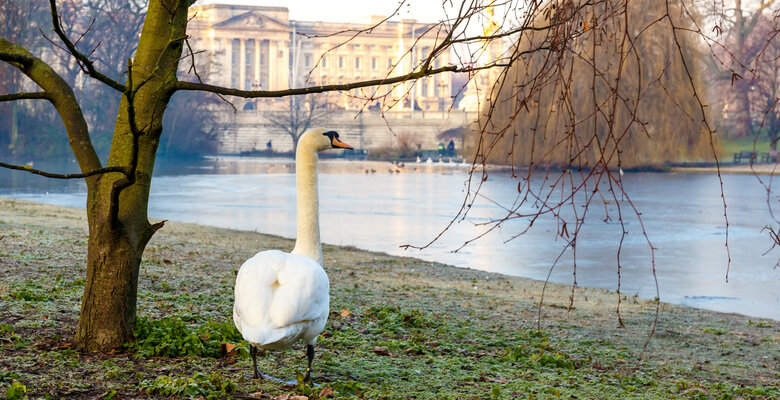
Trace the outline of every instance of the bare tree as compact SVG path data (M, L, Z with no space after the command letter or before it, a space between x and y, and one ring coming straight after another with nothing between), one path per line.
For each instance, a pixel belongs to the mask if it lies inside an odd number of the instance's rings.
M762 119L766 110L764 101L760 106L755 102L753 93L758 82L767 85L771 77L762 71L773 66L772 59L766 57L767 47L771 48L776 46L772 32L777 30L778 18L778 10L774 9L775 17L766 15L772 12L772 6L776 4L775 0L764 0L748 4L740 0L724 2L705 2L705 23L712 25L714 37L706 38L713 56L704 58L710 71L710 80L712 85L717 88L718 96L712 96L712 105L718 112L714 113L713 118L722 132L739 137L751 137L758 125L757 121Z
M264 118L273 125L281 129L292 139L293 149L297 148L298 140L303 133L311 127L318 125L325 121L329 112L326 94L312 94L300 96L289 96L283 100L284 107L284 111L268 111L263 114Z
M780 33L780 7L772 19L764 17L759 21L758 31L761 32L756 36L764 38L762 49L756 54L753 64L755 65L756 75L752 81L750 103L755 117L752 123L756 130L754 142L765 131L770 143L770 149L777 152L777 143L780 137L780 41L770 39Z
M702 70L714 42L726 47L704 31L707 23L700 15L704 3L696 1L561 0L544 2L522 2L524 7L508 6L498 33L485 32L485 44L504 34L511 38L503 63L507 65L492 78L483 80L482 89L489 94L483 101L469 151L473 166L461 212L450 223L466 218L488 177L490 163L512 164L511 176L516 178L517 196L511 204L501 204L505 214L483 224L487 229L480 237L502 226L509 220L521 220L524 226L508 240L517 239L529 231L540 218L551 218L558 223L558 236L567 245L561 253L572 257L572 303L577 280L577 241L582 228L597 204L605 221L617 220L622 244L628 232L623 220L628 214L639 221L639 232L647 242L654 274L654 246L644 227L642 216L623 187L623 168L663 167L665 162L713 160L718 169L718 138L708 108ZM619 319L622 260L620 246L616 255ZM730 265L728 242L729 223L721 179L720 183L726 229L725 244Z
M37 31L30 29L23 30L15 28L24 24L34 27L46 26L45 14L40 11L46 11L39 2L8 1L0 3L0 36L6 37L15 42L22 43L35 50L41 50L44 41ZM20 114L32 107L28 104L23 104L19 102L0 104L0 131L0 153L4 153L6 149L9 154L18 154L20 139L20 125L25 116ZM0 65L0 88L7 93L15 93L23 90L23 74L13 67L6 65ZM42 110L35 110L41 113L46 112Z

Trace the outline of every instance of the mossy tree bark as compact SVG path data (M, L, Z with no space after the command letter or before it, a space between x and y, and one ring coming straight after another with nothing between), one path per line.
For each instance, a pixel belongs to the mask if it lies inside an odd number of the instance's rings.
M132 62L132 79L128 81L128 89L137 91L132 97L132 106L127 96L123 96L116 122L108 166L131 166L133 175L129 178L121 173L104 174L88 194L87 209L90 231L86 282L78 328L73 342L77 349L89 351L107 351L120 348L130 339L136 314L137 285L141 258L146 245L156 229L147 219L147 207L155 156L162 131L163 114L172 92L185 35L188 1L151 1L135 58ZM117 188L122 186L117 205L112 198Z

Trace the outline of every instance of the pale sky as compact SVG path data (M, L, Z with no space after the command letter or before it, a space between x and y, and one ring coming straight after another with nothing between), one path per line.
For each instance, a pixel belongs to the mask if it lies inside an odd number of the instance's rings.
M210 4L214 3L244 5L279 6L287 7L290 11L289 18L293 20L339 22L368 23L370 15L379 15L388 16L400 5L400 0L200 0L195 4ZM408 0L394 19L415 19L421 22L438 22L446 17L442 8L442 0ZM459 5L459 1L452 2Z

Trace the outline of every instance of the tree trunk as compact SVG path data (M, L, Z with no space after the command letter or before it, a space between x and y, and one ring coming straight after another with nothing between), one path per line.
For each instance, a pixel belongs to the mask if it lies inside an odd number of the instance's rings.
M736 108L735 115L737 132L735 132L737 137L748 137L752 136L752 119L750 111L751 106L749 93L751 83L745 79L743 79L734 83L734 89L736 92Z
M112 231L107 229L107 223L90 223L90 234L88 248L87 275L78 328L74 340L75 348L85 351L97 351L121 348L131 337L136 311L137 287L140 263L143 250L151 235L151 226L131 226L123 225L122 229Z
M10 104L10 139L8 147L12 152L13 155L18 153L17 145L18 139L18 133L17 106L15 101Z
M165 0L150 1L133 65L132 76L133 85L145 84L136 91L134 103L135 121L140 133L136 141L129 119L129 103L126 96L122 97L116 121L111 149L107 165L129 167L135 162L134 182L120 192L116 214L112 215L112 188L126 176L120 173L109 173L87 182L88 190L87 210L89 225L87 276L77 332L73 340L74 349L107 352L120 349L132 338L132 330L136 316L136 304L140 262L145 247L158 226L151 226L147 218L147 207L155 156L162 130L163 115L176 81L176 73L186 31L188 2ZM155 77L146 80L151 70Z
M735 132L737 137L745 137L750 136L751 132L750 103L749 95L751 78L747 75L745 71L741 71L743 78L734 82L734 89L736 93L736 106L735 115L737 132ZM751 61L747 59L747 40L746 23L741 4L742 0L735 0L735 26L734 28L736 36L737 54L738 60L746 65Z

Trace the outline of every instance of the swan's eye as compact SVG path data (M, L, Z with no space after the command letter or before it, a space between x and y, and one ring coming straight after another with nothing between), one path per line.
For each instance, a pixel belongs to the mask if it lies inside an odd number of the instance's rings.
M334 138L339 138L339 134L335 131L326 131L328 132L324 132L323 135L329 138L332 143L334 140Z

